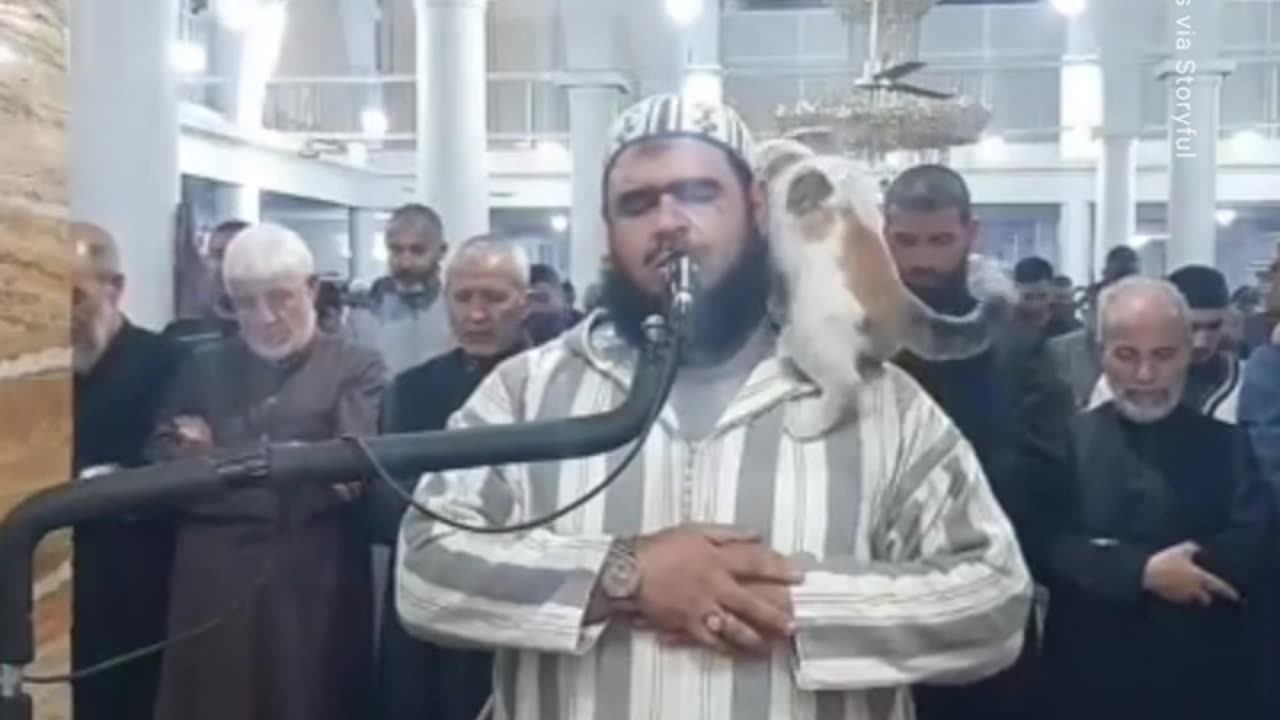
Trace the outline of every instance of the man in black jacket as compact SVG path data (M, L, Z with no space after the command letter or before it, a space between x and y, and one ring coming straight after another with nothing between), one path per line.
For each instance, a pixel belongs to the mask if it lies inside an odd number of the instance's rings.
M1045 653L1052 719L1127 720L1140 717L1170 720L1262 718L1258 681L1272 682L1255 670L1262 617L1256 611L1272 602L1262 590L1272 504L1255 459L1243 437L1227 424L1202 415L1183 401L1192 351L1190 311L1174 285L1150 278L1129 278L1104 291L1100 306L1104 374L1114 393L1109 401L1075 418L1072 424L1077 472L1061 490L1048 557L1052 607L1046 627Z
M209 293L206 306L197 316L179 318L173 321L164 329L163 334L181 344L188 350L235 336L239 330L238 322L225 289L222 273L223 256L231 240L242 231L251 227L248 222L233 219L222 222L210 231L205 252L208 275L207 285Z
M73 471L83 483L111 482L96 475L108 469L137 467L145 464L144 447L157 421L161 404L176 375L180 357L178 347L167 339L131 324L118 307L125 283L115 242L102 228L75 222L69 230L76 249L71 317L74 376L74 430ZM167 512L80 523L74 530L72 665L79 670L163 640L169 593L168 582L174 547L174 522ZM160 666L159 656L152 656L82 680L72 686L75 720L152 720Z
M396 376L384 400L382 430L390 434L444 429L451 414L461 407L488 373L527 346L524 325L528 311L529 263L517 246L486 236L465 242L447 271L444 292L450 323L458 348ZM491 653L448 649L410 637L401 626L394 605L394 583L387 590L381 620L376 720L473 720L479 713L491 693ZM390 489L379 485L370 499L375 541L395 545L406 503ZM412 492L415 478L404 487Z
M999 502L1014 526L1034 576L1040 577L1044 541L1042 517L1050 490L1070 475L1068 421L1073 407L1069 390L1056 375L1039 332L1012 319L993 328L990 348L980 355L957 361L932 362L905 351L895 359L945 410L975 448ZM967 185L957 173L939 165L924 165L909 169L892 182L885 196L886 239L907 287L936 312L953 315L965 315L979 303L970 289L970 258L978 231ZM977 685L955 688L919 687L914 694L923 720L1018 720L1036 717L1038 635L1033 617L1029 621L1022 657L1013 668Z

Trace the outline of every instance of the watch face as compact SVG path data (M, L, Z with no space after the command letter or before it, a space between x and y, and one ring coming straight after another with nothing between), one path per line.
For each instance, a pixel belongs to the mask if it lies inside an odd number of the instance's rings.
M606 596L613 599L623 599L628 598L635 594L639 584L639 574L633 557L624 553L611 553L604 566L601 581L601 586Z

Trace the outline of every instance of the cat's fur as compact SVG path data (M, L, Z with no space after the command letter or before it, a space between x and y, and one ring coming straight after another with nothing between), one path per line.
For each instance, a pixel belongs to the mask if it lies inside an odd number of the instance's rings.
M904 348L928 360L953 360L981 354L990 346L992 322L1007 310L1006 299L986 299L970 314L960 317L935 313L905 287L882 234L883 221L877 182L852 159L833 156L810 155L790 158L768 181L770 250L781 281L783 319L780 346L783 356L820 388L821 394L793 418L792 431L803 436L819 435L844 420L861 382Z

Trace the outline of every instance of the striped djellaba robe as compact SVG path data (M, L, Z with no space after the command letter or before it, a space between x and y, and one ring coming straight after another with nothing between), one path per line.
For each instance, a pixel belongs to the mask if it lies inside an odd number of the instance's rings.
M856 420L818 440L800 441L787 434L787 415L815 390L772 355L756 367L711 434L694 445L682 439L669 406L633 463L603 496L550 527L517 536L455 533L410 510L402 528L396 586L398 611L408 630L421 637L500 648L495 667L495 716L502 720L905 720L915 717L907 685L974 681L1011 665L1020 650L1033 587L1010 524L994 499L973 452L945 415L904 373L890 367L860 391ZM611 540L688 523L728 524L761 532L771 547L802 562L807 578L792 590L798 633L769 658L728 658L704 649L660 645L654 633L622 622L584 627L584 613ZM510 360L489 377L451 423L455 427L473 427L592 414L617 406L625 397L635 357L606 323L594 317L560 340ZM473 524L507 524L546 514L582 495L621 460L626 447L603 457L427 475L418 486L417 498L437 511Z

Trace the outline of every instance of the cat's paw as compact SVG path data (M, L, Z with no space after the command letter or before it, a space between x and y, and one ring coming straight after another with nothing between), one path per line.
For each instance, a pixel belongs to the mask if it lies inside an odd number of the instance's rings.
M844 403L836 402L826 396L801 398L790 406L786 420L787 433L800 440L814 440L825 436L843 420L846 409Z

